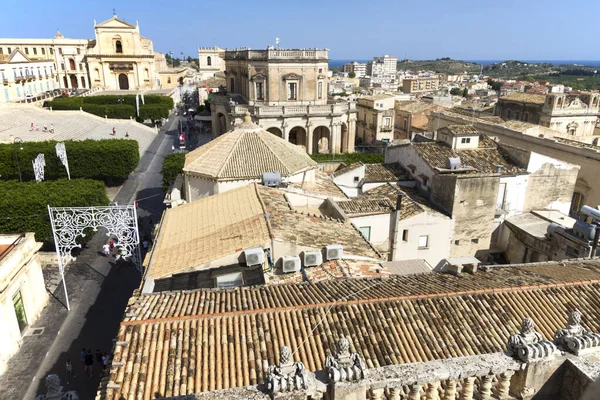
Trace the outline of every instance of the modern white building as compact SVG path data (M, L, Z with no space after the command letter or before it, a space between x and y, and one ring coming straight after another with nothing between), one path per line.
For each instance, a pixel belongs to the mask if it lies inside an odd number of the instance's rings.
M373 60L368 62L366 70L367 75L373 76L382 75L392 75L396 74L397 70L397 57L389 56L390 55L385 55L381 57L374 57Z
M345 64L343 67L343 72L348 73L352 72L355 74L355 78L359 78L365 76L367 72L367 64L365 63L359 63L355 61L353 61L353 62Z

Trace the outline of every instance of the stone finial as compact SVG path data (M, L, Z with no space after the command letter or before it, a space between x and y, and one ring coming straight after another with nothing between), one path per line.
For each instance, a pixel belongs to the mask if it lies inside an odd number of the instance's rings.
M280 351L280 358L278 367L274 365L268 367L265 382L268 389L272 394L280 392L287 392L302 389L308 389L311 382L311 379L302 362L292 363L292 354L291 349L287 346L283 346Z
M556 346L551 342L543 339L541 334L535 331L535 323L530 317L525 317L521 325L520 333L516 334L510 336L507 347L507 351L518 359L524 362L536 361L553 355L556 350Z
M347 338L341 337L337 343L338 351L335 355L326 357L325 365L331 382L348 381L356 381L365 378L366 367L359 354L357 353L350 353L350 343Z
M247 123L252 123L252 119L250 114L247 110L244 114L244 122Z
M559 346L568 351L577 355L581 354L583 351L594 348L600 347L600 334L594 333L587 330L581 325L582 314L578 311L570 312L569 314L566 328L558 329L554 335L555 343Z

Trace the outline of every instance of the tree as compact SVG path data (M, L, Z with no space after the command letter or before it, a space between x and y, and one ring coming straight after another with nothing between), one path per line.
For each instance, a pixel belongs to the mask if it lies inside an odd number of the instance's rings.
M163 177L162 182L162 186L163 192L167 192L170 186L175 180L178 174L182 173L183 168L185 163L185 153L173 153L166 156L163 161L162 169L161 173Z
M350 72L348 75L349 78L355 78L356 76L355 72Z
M457 96L462 95L463 92L460 88L456 87L458 88L453 88L450 90L450 94L452 95L456 95Z
M465 99L468 95L468 89L466 88L465 87L462 93L462 97L465 97Z

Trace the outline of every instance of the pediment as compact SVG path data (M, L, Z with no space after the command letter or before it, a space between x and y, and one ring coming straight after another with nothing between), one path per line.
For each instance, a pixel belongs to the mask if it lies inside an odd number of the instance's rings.
M568 106L567 108L573 108L582 109L586 109L587 107L587 105L577 98L575 98Z
M15 63L30 62L30 59L19 49L15 49L8 58L7 62L10 63Z
M287 74L282 77L284 81L285 80L300 80L302 76L294 73L289 73L291 74Z
M257 81L262 81L267 80L267 77L264 75L259 73L252 76L252 80Z
M114 17L97 25L94 27L99 28L121 29L133 29L137 28L135 26L117 18L116 19L116 16Z

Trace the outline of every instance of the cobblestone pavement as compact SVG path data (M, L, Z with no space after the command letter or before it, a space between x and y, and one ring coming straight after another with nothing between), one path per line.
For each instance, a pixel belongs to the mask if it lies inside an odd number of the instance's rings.
M43 270L50 296L49 302L39 318L27 332L31 333L36 328L44 328L40 335L25 334L20 351L9 360L7 371L0 378L0 400L34 399L36 395L45 393L44 378L51 373L58 374L65 391L76 390L81 399L94 399L100 378L99 365L95 365L93 378L85 376L80 359L80 352L83 347L92 349L93 354L97 349L107 352L111 351L127 301L140 282L140 272L132 267L116 267L114 260L103 257L98 253L106 237L99 231L83 248L75 263L67 267L65 277L71 311L66 310L64 292L57 268L45 266ZM142 199L138 208L140 216L150 216L157 222L163 209L160 171L164 155L170 152L176 128L173 117L164 127L174 128L167 135L161 132L152 143L135 171L123 186L116 199L120 205L130 203L134 199ZM68 357L72 360L76 376L66 385L65 364Z

